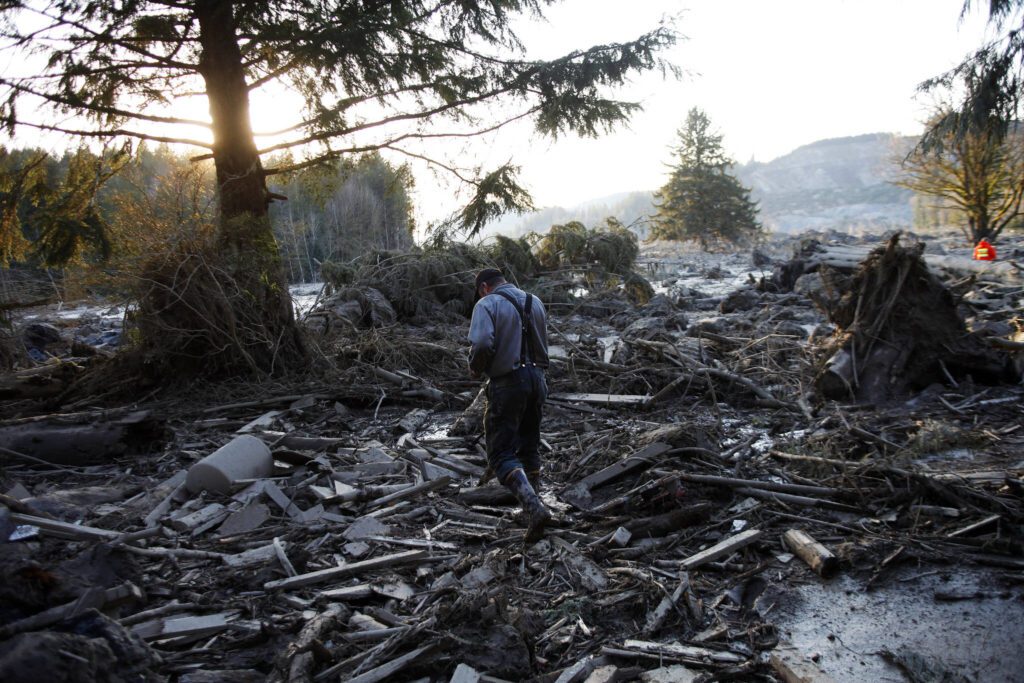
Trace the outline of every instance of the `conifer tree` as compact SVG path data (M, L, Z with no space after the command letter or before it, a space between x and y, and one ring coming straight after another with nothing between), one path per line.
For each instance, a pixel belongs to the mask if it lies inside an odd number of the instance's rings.
M757 205L750 200L749 193L730 172L734 163L722 149L722 136L714 133L708 116L697 107L689 111L685 125L678 131L679 145L673 150L677 159L669 180L655 195L655 213L651 234L652 239L698 241L704 250L719 244L742 245L750 242L761 233L761 226L757 219Z

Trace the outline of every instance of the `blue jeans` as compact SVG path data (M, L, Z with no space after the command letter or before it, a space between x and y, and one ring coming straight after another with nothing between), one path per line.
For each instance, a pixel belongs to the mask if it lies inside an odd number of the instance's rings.
M489 380L486 391L487 405L484 418L488 463L500 482L504 483L508 474L517 467L529 472L539 470L541 463L539 454L542 408L548 394L543 370L533 366L523 366L506 375Z

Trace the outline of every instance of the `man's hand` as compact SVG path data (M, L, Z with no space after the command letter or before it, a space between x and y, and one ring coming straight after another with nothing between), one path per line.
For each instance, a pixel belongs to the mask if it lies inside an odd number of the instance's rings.
M470 349L469 366L470 376L474 379L478 379L483 375L490 364L493 354L490 350L480 349Z

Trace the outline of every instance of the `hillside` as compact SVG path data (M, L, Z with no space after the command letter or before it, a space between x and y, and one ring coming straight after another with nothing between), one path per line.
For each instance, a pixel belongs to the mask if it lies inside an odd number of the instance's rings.
M879 133L816 141L769 162L753 162L735 167L735 173L760 204L762 221L771 231L798 232L809 229L834 229L846 231L875 231L910 227L912 223L911 192L890 184L896 170L893 160L913 139ZM550 207L522 216L508 216L490 225L484 234L522 235L532 231L543 232L553 224L578 220L589 226L596 226L607 216L614 216L627 225L634 224L642 236L647 231L643 221L654 211L652 200L653 191L635 191L599 198L575 207Z
M736 176L752 190L752 195L760 203L762 220L769 229L786 232L826 228L849 230L909 227L912 221L911 192L890 184L897 170L893 160L908 143L909 139L887 134L872 134L824 140L800 147L788 154L766 163L753 162L736 168Z

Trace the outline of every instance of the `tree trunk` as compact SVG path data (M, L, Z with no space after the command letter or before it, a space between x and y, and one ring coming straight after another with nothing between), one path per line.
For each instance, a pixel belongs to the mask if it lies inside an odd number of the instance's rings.
M214 136L213 149L222 221L226 223L240 216L259 218L267 216L267 191L263 171L252 134L249 111L249 98L231 3L218 0L200 0L196 6L202 50L200 71L205 81ZM244 236L222 227L220 238L223 247L246 249L250 246Z
M216 248L219 267L233 280L235 294L229 304L236 319L231 324L237 347L249 367L270 372L304 358L305 350L295 321L278 246L272 232L268 212L269 197L264 173L251 129L248 91L232 3L219 0L198 0L195 11L200 28L199 41L202 48L199 70L205 81L213 133L213 149L220 213Z

